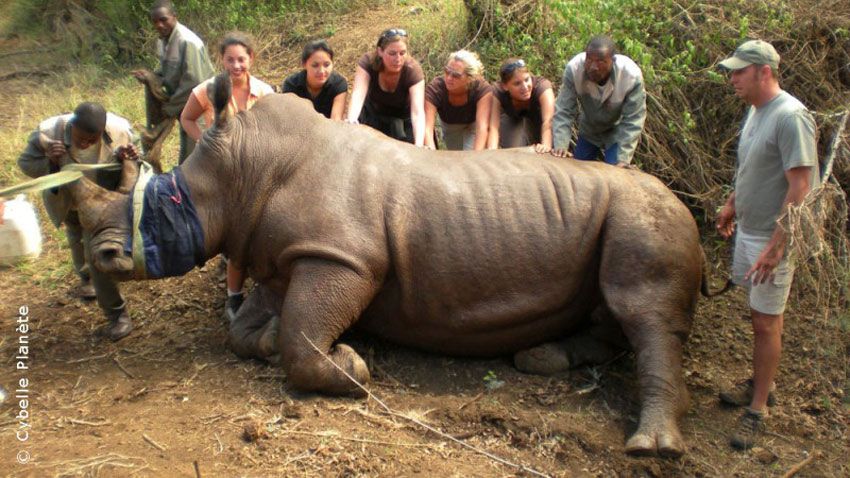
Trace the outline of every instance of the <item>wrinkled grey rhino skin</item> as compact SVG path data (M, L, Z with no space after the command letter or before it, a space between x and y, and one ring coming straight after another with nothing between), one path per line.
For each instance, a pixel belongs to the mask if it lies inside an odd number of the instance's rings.
M702 256L696 224L686 207L657 179L639 171L513 151L433 152L386 138L368 128L327 121L294 95L274 95L261 99L252 110L227 119L222 113L182 167L204 228L207 258L224 252L263 286L249 301L234 328L234 349L244 356L267 356L278 353L289 383L296 388L334 394L358 394L358 388L314 349L307 339L362 384L370 379L366 364L354 350L334 341L354 324L397 343L448 354L490 356L517 352L543 344L551 343L516 355L532 371L535 360L555 350L570 351L569 333L581 329L597 305L607 310L635 352L642 405L639 427L626 443L628 453L679 455L686 449L676 421L686 408L688 399L681 372L682 346L688 335L701 283ZM84 225L96 232L92 244L95 267L120 277L132 269L132 261L121 252L128 229L125 197L82 181L73 186ZM274 320L268 307L280 307Z

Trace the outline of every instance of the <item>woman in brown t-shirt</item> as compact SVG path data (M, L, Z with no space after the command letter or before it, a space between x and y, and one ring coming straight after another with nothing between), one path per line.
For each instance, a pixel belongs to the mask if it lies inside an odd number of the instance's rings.
M532 76L523 59L507 59L501 66L499 73L501 81L494 83L494 89L487 145L488 149L506 148L533 145L538 152L549 152L552 147L552 121L554 114L554 96L551 81L539 76Z
M445 73L443 77L439 77L430 82L425 91L425 145L430 148L435 148L435 137L434 132L437 113L439 115L444 142L448 150L483 150L486 144L492 95L492 87L480 77L484 68L476 54L464 49L451 54L444 69Z
M424 111L424 75L420 66L416 60L408 56L407 43L408 33L401 29L388 29L380 35L375 53L365 53L358 62L346 122L366 124L394 138L420 146L424 145L425 116Z

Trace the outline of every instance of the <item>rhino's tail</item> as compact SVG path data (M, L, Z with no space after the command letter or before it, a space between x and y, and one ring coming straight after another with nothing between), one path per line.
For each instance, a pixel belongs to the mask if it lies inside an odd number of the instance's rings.
M720 291L712 292L709 289L709 270L707 257L703 249L701 247L700 249L702 260L702 270L701 291L702 295L708 298L718 296L728 291L735 285L731 279L727 279L726 283Z
M215 128L223 128L227 122L227 106L230 100L232 93L232 86L229 74L225 72L216 76L214 81L212 98L213 100L215 115Z

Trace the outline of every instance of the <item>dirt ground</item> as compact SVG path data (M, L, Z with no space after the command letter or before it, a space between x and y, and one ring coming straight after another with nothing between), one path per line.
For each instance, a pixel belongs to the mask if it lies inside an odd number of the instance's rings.
M371 399L362 400L299 394L288 389L282 371L268 364L237 359L227 348L225 327L220 318L225 290L216 277L217 258L183 278L123 284L137 329L118 344L99 338L95 332L103 319L96 305L82 302L68 295L76 280L67 265L68 249L48 233L40 262L64 265L56 268L23 267L0 270L0 368L0 384L9 395L0 405L0 475L24 477L61 476L254 476L477 476L781 476L802 464L798 476L850 476L846 362L850 341L814 318L817 312L793 303L786 318L785 347L778 384L778 406L771 408L770 433L758 449L743 453L730 450L726 439L740 412L719 406L717 389L748 375L751 338L744 295L738 289L716 299L702 299L685 353L685 374L692 401L680 424L689 452L680 459L632 458L623 454L624 441L636 427L639 407L633 356L627 353L609 364L551 378L525 375L514 370L509 356L484 361L435 355L399 347L355 332L342 339L366 358L372 372ZM842 367L825 366L820 358L825 337L835 346ZM28 420L17 419L20 407L15 391L23 377L29 383L19 395L28 397ZM29 330L25 335L15 329L21 307L26 305ZM0 85L8 93L35 79L12 78ZM0 115L0 127L9 127L15 118ZM25 354L18 347L22 334L29 343ZM376 21L363 37L376 37ZM22 430L30 434L25 442L15 437ZM16 370L17 361L25 362L27 370Z

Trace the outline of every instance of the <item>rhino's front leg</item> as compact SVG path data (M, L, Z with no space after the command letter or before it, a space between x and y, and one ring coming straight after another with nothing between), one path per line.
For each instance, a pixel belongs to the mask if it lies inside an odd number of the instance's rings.
M365 394L341 369L362 384L369 381L370 375L365 362L352 348L343 344L333 345L341 334L356 322L377 291L377 281L359 274L350 268L338 263L314 258L304 258L296 261L282 307L278 343L282 363L290 384L301 391L313 391L337 395L352 395L361 396Z
M232 351L241 358L251 358L266 359L278 353L278 346L277 339L279 328L279 315L283 300L277 291L262 284L253 289L240 308L234 320L230 325L229 344Z

